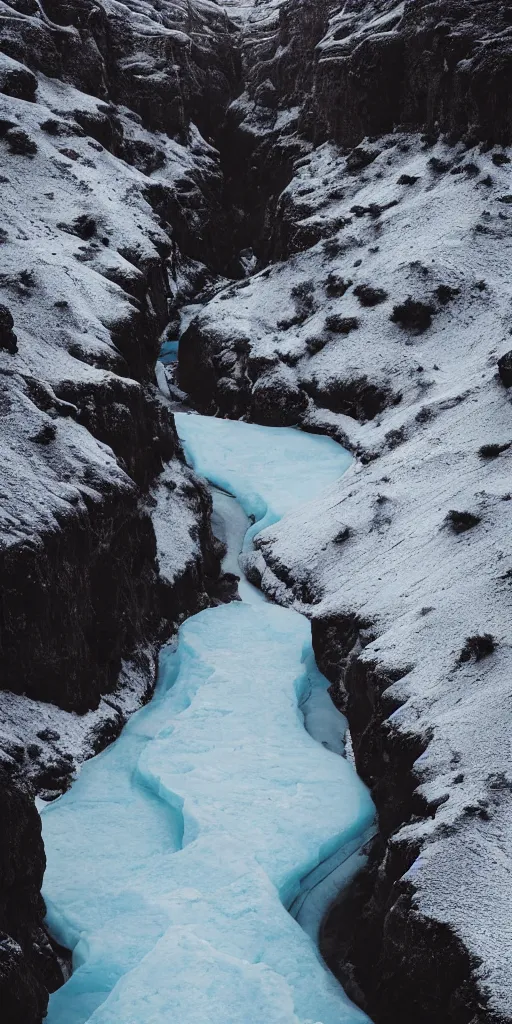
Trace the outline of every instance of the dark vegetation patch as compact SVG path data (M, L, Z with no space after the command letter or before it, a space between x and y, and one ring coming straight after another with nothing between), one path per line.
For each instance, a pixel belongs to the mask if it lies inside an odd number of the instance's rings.
M335 258L341 254L344 251L345 247L341 240L335 237L332 237L325 240L322 245L323 252L330 258Z
M472 659L479 661L493 653L497 646L497 642L494 636L488 632L480 635L476 634L467 638L459 655L458 662L463 663L470 661Z
M325 322L325 328L332 332L346 335L359 327L359 321L357 317L344 317L338 314L332 314L327 316Z
M291 294L296 303L302 307L312 310L314 303L314 283L310 280L307 281L299 282L291 289Z
M435 311L433 306L420 300L416 300L409 296L404 302L394 306L390 319L405 329L416 331L418 333L424 332L431 324L433 315Z
M373 307L385 301L388 297L388 293L383 288L376 288L368 284L359 284L354 289L354 293L362 306L369 307Z
M423 405L419 410L415 417L416 422L421 424L429 422L433 420L436 414L432 407L427 405Z
M307 351L312 355L316 354L322 350L328 342L330 340L328 338L321 336L310 336L305 342Z
M441 305L446 305L460 293L460 288L454 288L446 284L440 284L435 291L436 296Z
M345 280L333 272L330 272L326 280L325 287L325 291L328 297L334 298L338 298L343 296L352 284L351 279Z
M405 442L407 435L404 426L391 430L386 433L385 438L387 442L390 449L393 449Z
M286 330L294 326L300 326L311 316L315 309L314 290L314 283L310 280L297 283L291 290L291 295L295 306L296 312L294 316L279 320L277 324L278 329L282 330Z
M448 513L445 521L452 529L457 534L463 533L479 524L482 518L468 511L460 511L451 509Z
M95 219L91 216L86 214L82 214L69 224L62 223L58 223L57 227L62 230L70 234L73 234L85 241L89 240L96 234L97 226Z
M495 458L512 446L512 442L507 442L502 444L496 443L486 444L480 447L478 451L479 456L484 459L491 459Z

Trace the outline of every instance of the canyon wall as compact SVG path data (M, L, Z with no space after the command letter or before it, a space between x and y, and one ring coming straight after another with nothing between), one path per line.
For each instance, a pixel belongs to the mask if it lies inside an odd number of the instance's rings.
M218 153L211 144L226 105L238 90L239 62L231 20L215 4L99 4L82 0L41 4L24 0L3 5L0 26L0 426L1 461L0 560L0 744L2 820L0 906L0 983L5 1021L36 1024L44 1015L49 990L61 982L60 964L43 931L44 906L40 894L45 859L32 792L51 799L68 787L75 765L116 737L128 715L150 697L154 681L158 648L184 617L211 602L221 560L210 530L211 501L205 487L186 468L169 406L155 385L154 368L162 332L174 314L178 295L226 268L232 254Z
M324 955L349 992L377 1021L510 1021L510 955L509 769L506 709L510 701L509 586L510 431L510 187L509 14L507 4L294 4L256 6L244 32L245 93L228 110L227 127L245 155L245 178L236 171L248 213L241 223L251 237L258 262L251 278L221 287L191 321L180 342L179 380L200 411L328 433L357 455L354 468L326 498L288 517L260 537L250 574L273 600L292 605L312 618L317 660L332 683L333 697L349 716L357 769L371 787L379 813L381 837L369 853L369 869L330 912L322 939Z
M40 888L44 856L28 783L49 800L66 788L75 765L115 737L129 714L152 693L157 647L186 615L214 599L220 557L209 528L209 497L184 464L168 404L155 386L154 365L165 326L176 336L179 309L188 299L202 302L180 339L178 380L191 402L204 412L329 433L356 454L358 463L326 501L294 516L263 537L251 572L273 599L297 606L312 618L317 657L351 723L357 768L373 789L382 829L367 872L325 924L324 951L331 965L376 1020L508 1021L510 982L506 951L510 915L507 736L509 583L510 335L510 12L506 3L272 2L241 8L202 3L14 0L3 4L0 26L0 403L2 462L0 521L0 747L7 829L0 853L5 884L0 893L0 984L14 1023L38 1024L61 968L43 933Z

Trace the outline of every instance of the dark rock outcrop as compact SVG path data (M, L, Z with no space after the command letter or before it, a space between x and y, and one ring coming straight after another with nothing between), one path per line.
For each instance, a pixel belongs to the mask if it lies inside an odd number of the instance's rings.
M40 892L45 866L45 859L39 815L34 805L31 795L11 766L0 765L0 810L2 822L2 840L0 844L0 995L3 1020L8 1024L39 1024L46 1012L48 993L63 983L60 968L43 929L44 907Z
M399 402L401 396L393 394L390 388L384 386L380 386L364 377L341 380L332 379L319 383L313 377L303 382L304 389L311 397L317 400L318 404L335 412L351 416L363 422L372 419L388 406Z
M512 386L512 350L503 355L498 361L498 370L500 378L504 386L508 388Z
M370 849L367 868L331 907L322 925L320 945L328 965L341 980L348 994L380 1024L409 1020L411 1015L423 1024L433 1021L464 1023L481 1018L481 997L472 974L473 963L459 939L449 927L418 913L414 898L414 883L403 877L421 852L417 842L409 842L397 833L404 824L432 814L433 808L422 805L415 793L417 782L412 765L428 746L429 738L393 730L388 717L399 706L386 692L403 673L383 673L376 664L363 661L354 651L365 631L365 624L347 616L312 620L313 642L318 665L331 682L333 698L349 719L357 771L370 787L379 813L379 835Z
M151 695L158 646L189 615L233 590L233 581L219 581L220 551L210 532L211 497L185 466L169 408L155 386L154 369L162 331L179 300L179 289L224 269L233 256L218 155L211 145L240 82L236 28L220 7L184 2L117 8L86 0L47 0L43 3L5 3L0 28L0 133L3 158L1 181L0 426L2 457L2 507L0 511L0 683L6 716L0 745L0 805L0 1015L7 1024L42 1024L50 991L61 983L58 963L42 927L45 910L40 891L45 862L39 820L27 782L51 799L67 788L77 762L114 740L130 712ZM151 491L165 463L173 467L176 481L169 500L191 521L189 544L166 552L171 571L165 575L155 532ZM65 732L66 712L79 714L85 737L71 753ZM53 703L60 728L40 727L52 717L40 701Z
M270 426L290 426L296 424L307 406L307 396L286 373L284 368L280 371L271 371L260 376L253 388L251 396L251 418L257 423Z
M511 142L512 134L510 111L510 16L506 4L496 6L488 0L460 0L455 4L423 2L405 4L403 11L390 0L375 6L353 0L334 11L325 4L316 4L313 21L310 2L283 4L271 67L279 67L283 94L288 89L294 52L284 47L292 18L294 35L302 44L302 64L307 63L311 84L303 115L304 125L316 138L333 138L344 145L356 145L366 136L377 136L401 127L501 143ZM304 72L295 79L292 93L296 99ZM310 58L304 61L304 48ZM313 58L311 48L317 47Z
M0 347L13 355L17 352L17 337L13 330L14 324L14 320L10 311L5 305L0 304Z
M66 709L82 712L96 705L101 694L114 689L122 660L144 640L151 640L157 633L160 617L156 596L157 573L155 540L149 517L141 511L137 491L133 489L85 500L85 507L71 508L56 528L34 545L27 540L0 551L2 581L0 623L1 686L15 692L53 702Z

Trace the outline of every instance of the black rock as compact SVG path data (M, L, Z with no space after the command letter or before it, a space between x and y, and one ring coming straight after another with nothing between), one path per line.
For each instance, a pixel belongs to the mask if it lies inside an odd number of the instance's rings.
M379 150L369 150L362 146L358 146L346 157L346 166L347 170L354 172L362 169L370 164L379 156L380 152Z
M0 349L4 349L11 354L15 354L18 350L17 341L17 337L13 330L14 322L11 312L5 305L0 304Z
M37 151L37 144L24 129L13 127L6 131L5 138L8 143L11 153L18 155L28 156L32 157Z
M52 952L43 931L44 904L39 894L45 866L45 860L39 816L32 799L21 781L12 777L0 766L0 811L2 822L2 835L0 845L0 995L2 1019L10 1024L40 1024L46 1010L49 991L63 982L56 958Z
M372 307L385 301L388 296L386 291L381 288L376 288L368 284L362 284L354 287L354 293L362 305L368 307Z
M481 517L468 511L460 511L451 509L446 516L446 522L452 529L457 534L465 532L479 524L481 521Z
M512 386L512 350L510 350L501 357L498 361L498 370L500 378L504 386L508 388Z
M37 87L37 80L34 74L27 68L20 65L16 66L15 64L3 66L3 62L0 62L0 93L26 101L34 101Z
M404 328L421 333L429 327L432 321L432 316L435 311L432 306L419 300L415 300L410 296L402 303L394 306L390 319Z

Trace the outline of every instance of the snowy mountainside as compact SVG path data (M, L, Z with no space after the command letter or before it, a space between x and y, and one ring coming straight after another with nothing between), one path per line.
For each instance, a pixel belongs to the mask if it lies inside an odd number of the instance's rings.
M310 615L317 659L351 722L357 768L371 787L379 811L381 834L370 873L326 921L324 951L349 992L377 1021L509 1021L511 1013L509 806L510 547L511 341L510 239L511 161L505 67L510 45L504 4L493 23L489 4L459 5L460 23L447 5L347 4L308 33L309 4L268 5L267 32L254 33L252 85L230 110L253 161L245 187L274 153L264 184L275 173L276 194L257 195L260 267L250 279L222 286L192 319L180 341L178 381L202 412L329 433L356 453L358 464L325 498L291 514L260 538L250 574L270 597ZM414 58L417 72L402 105L384 108L394 67L413 75ZM302 42L312 85L303 89L290 54ZM406 63L381 64L382 47L397 43ZM329 37L333 44L329 91L321 92ZM417 51L446 15L446 23L420 62ZM289 183L279 188L280 148L286 154ZM347 84L357 56L366 77ZM363 36L376 60L363 63ZM432 73L446 58L445 79ZM351 107L358 86L359 121ZM347 31L359 18L360 33Z
M215 153L191 124L187 144L153 132L161 169L148 174L136 165L147 156L145 129L126 113L116 113L112 126L109 109L96 98L41 74L38 80L10 58L2 57L7 93L0 95L2 123L2 252L1 299L14 321L16 352L0 349L3 395L3 559L6 614L3 643L3 687L37 698L52 698L64 708L86 710L114 685L121 658L157 632L160 613L156 605L155 544L152 526L140 495L168 459L180 455L172 419L154 383L153 366L179 274L196 273L192 259L182 256L169 221L150 206L168 191L179 208L177 182L186 183L189 171L206 184L205 193L218 188L219 172ZM202 202L187 210L189 240L209 216L208 197L188 178L189 196L197 192ZM111 152L121 141L133 146L137 159L129 163ZM31 82L31 98L13 97L21 72ZM179 551L177 565L200 558L196 542L190 537L188 556ZM107 149L81 126L81 121L109 144L109 131L117 141ZM199 489L195 498L185 498L205 523ZM68 602L81 575L84 600ZM42 585L52 590L52 608L40 597ZM119 601L124 607L124 632L119 630ZM183 490L190 489L189 472L183 468ZM95 621L101 626L103 642L94 634ZM60 622L57 630L51 617L58 611ZM119 550L108 539L113 530ZM77 634L81 636L81 653L78 657Z
M40 1024L50 990L60 983L60 969L41 928L45 909L40 894L44 860L38 816L30 801L29 786L51 799L67 788L76 765L116 737L130 713L147 700L153 687L157 646L187 614L209 604L219 567L219 553L210 532L210 496L185 465L171 413L155 383L154 368L162 331L174 314L178 295L222 270L230 259L218 153L211 138L225 105L237 89L236 29L216 3L34 3L1 4L0 33L0 576L0 759L2 767L2 821L0 903L0 1000L8 1024Z
M317 658L350 718L358 770L371 785L382 825L370 872L326 924L326 955L352 995L379 1024L510 1021L507 708L509 590L510 404L505 385L512 384L510 264L510 12L508 2L357 0L291 0L219 5L208 0L4 0L0 5L0 432L2 459L0 531L0 739L4 832L0 855L0 998L14 1024L40 1024L49 989L59 984L59 967L41 929L43 850L26 780L50 798L65 789L76 762L108 743L152 689L155 646L184 616L211 600L220 559L210 531L210 498L184 464L168 403L155 386L154 365L162 334L174 342L184 301L178 380L200 411L331 434L357 455L357 466L326 498L289 517L262 538L250 574L273 597L310 615Z
M470 372L495 374L497 359L507 350L510 310L507 269L512 221L508 212L510 181L509 158L499 149L485 153L464 146L428 145L417 136L396 135L360 146L346 155L327 143L297 161L294 177L279 198L272 241L278 260L249 279L220 289L193 320L181 342L179 372L181 384L202 408L230 415L248 414L259 422L298 423L347 436L352 448L359 446L368 459L390 429L417 431L437 402L458 397L450 391L463 357L469 386ZM492 327L484 369L480 369L482 335L489 336ZM379 416L387 410L385 428ZM484 267L493 273L482 277Z

